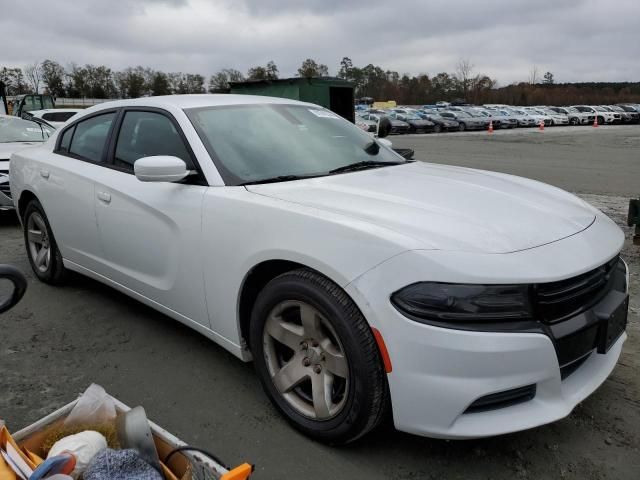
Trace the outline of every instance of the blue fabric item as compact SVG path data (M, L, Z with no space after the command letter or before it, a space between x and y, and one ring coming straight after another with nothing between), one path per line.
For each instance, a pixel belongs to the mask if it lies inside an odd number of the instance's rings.
M106 449L97 454L91 461L83 476L84 480L164 480L162 475L149 464L139 456L135 450L131 449L120 450Z

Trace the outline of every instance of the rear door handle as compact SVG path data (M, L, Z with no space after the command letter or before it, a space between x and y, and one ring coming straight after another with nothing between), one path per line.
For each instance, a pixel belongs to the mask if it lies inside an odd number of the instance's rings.
M42 170L41 169L40 174L44 179L48 179L50 175L50 172L47 170Z
M97 195L98 199L103 202L108 204L109 203L111 202L111 196L109 193L103 192L98 192Z

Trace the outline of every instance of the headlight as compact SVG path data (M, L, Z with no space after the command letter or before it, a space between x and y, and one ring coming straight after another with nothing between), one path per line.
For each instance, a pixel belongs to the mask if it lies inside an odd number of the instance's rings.
M446 324L454 328L460 324L498 323L503 322L530 320L533 316L528 285L481 285L451 284L431 282L420 282L408 286L392 294L391 299L393 305L405 315L419 322L441 325Z

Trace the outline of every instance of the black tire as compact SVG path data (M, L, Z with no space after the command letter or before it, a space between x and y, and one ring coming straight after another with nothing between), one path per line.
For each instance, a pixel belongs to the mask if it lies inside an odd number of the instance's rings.
M458 130L462 132L466 130L466 124L464 122L460 122L459 125Z
M604 117L602 117L598 116L597 119L598 124L600 125L604 125L605 123Z
M34 199L30 201L25 209L23 217L23 232L27 256L32 269L34 273L42 282L54 285L60 284L64 281L67 271L63 264L63 259L56 242L48 220L43 208L39 201ZM36 213L44 221L48 243L51 252L49 263L44 271L43 271L36 266L29 244L29 230L28 232L29 218Z
M314 271L306 268L285 273L268 283L258 296L251 315L250 343L256 369L264 390L274 405L295 428L313 439L330 444L343 444L356 440L379 425L388 409L389 395L386 376L378 348L371 329L355 304L338 285ZM292 406L276 388L267 364L264 335L267 318L275 307L286 301L302 302L311 306L323 316L331 325L348 361L348 384L342 409L334 416L324 420L313 419L302 414Z
M442 129L441 125L437 124L435 124L433 128L433 133L439 133L443 130Z
M570 123L573 127L574 126L578 125L579 121L578 118L574 117L573 117L571 118L570 119Z

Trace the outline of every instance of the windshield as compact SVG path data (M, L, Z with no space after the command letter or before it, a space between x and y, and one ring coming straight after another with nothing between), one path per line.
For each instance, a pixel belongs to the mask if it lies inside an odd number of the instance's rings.
M472 117L469 113L465 112L457 111L455 112L454 112L457 117L467 118Z
M607 112L609 111L605 108L601 106L597 106L596 108L595 106L595 110L601 112Z
M0 117L0 143L21 142L42 142L48 138L53 132L49 129L45 127L41 128L39 124L16 117Z
M317 176L326 175L337 168L360 162L383 162L391 164L403 162L402 158L390 149L377 143L373 137L331 111L299 105L275 104L257 104L208 107L185 110L228 186L286 176Z

